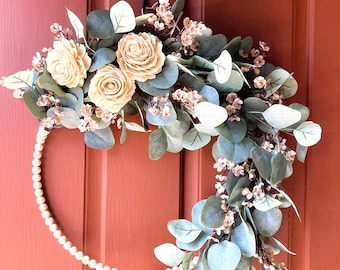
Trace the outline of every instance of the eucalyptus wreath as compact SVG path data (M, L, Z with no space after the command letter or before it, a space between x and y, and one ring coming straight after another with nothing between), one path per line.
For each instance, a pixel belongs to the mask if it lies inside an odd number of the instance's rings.
M255 269L253 263L256 258L263 269L287 269L283 263L276 262L274 257L280 250L294 254L274 237L282 223L282 208L292 207L300 218L295 204L282 187L282 181L293 174L293 162L296 158L303 163L309 147L321 140L321 127L309 119L309 108L299 103L289 103L297 91L298 85L291 72L266 62L266 57L270 52L270 45L263 41L254 41L252 37L236 37L229 39L223 34L216 34L204 24L183 16L184 0L177 0L172 4L167 0L160 0L153 6L146 9L144 14L136 17L131 6L126 1L119 1L108 10L94 10L87 15L85 28L81 20L70 10L66 10L75 34L57 23L52 24L50 28L54 36L53 46L37 52L32 61L33 68L2 78L1 85L12 90L15 97L21 98L35 117L39 119L40 129L48 132L55 128L65 127L83 132L86 146L106 151L115 144L115 137L119 137L120 143L124 143L129 131L149 133L149 157L154 160L160 159L166 152L177 153L184 149L192 151L212 145L212 154L215 160L216 178L213 182L217 193L196 203L192 210L192 220L176 219L168 222L168 230L176 239L175 243L164 243L155 248L154 253L159 260L172 269L244 270ZM286 136L294 137L297 143L294 151L288 144ZM114 135L112 126L117 126L120 132ZM131 115L139 116L138 121L132 120Z

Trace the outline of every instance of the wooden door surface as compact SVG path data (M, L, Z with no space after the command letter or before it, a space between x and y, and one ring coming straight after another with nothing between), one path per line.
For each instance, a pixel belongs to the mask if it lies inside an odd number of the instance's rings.
M210 195L213 190L214 173L209 149L181 154L168 154L157 162L149 160L147 150L148 135L129 133L125 145L116 144L110 151L99 151L86 148L83 142L83 135L77 131L62 129L52 131L45 146L43 172L47 196L53 213L66 235L78 246L95 258L123 270L136 269L165 269L153 256L153 248L161 243L173 240L166 230L166 222L181 215L188 217L192 206L198 199ZM296 174L284 183L288 192L296 203L302 218L301 224L291 210L286 211L284 222L278 238L296 252L296 256L280 255L290 269L301 270L337 269L336 251L340 249L338 230L340 219L338 212L337 190L339 186L336 167L339 146L336 141L336 134L339 130L337 80L340 63L336 47L340 38L337 29L340 20L337 14L340 9L340 2L333 0L322 1L318 0L227 0L187 0L186 12L194 19L202 20L217 33L223 33L230 37L237 35L252 35L255 40L264 40L271 45L269 61L293 72L299 84L299 91L295 101L309 105L313 121L320 123L323 129L323 140L309 151L307 162L303 164L296 162L294 168ZM40 216L33 193L31 177L31 161L36 132L39 124L20 101L13 98L11 92L1 88L0 95L0 250L0 270L39 269L86 269L63 249L52 236ZM48 32L50 24L57 22L70 28L64 7L71 9L84 21L87 12L94 9L109 8L115 1L103 0L99 1L67 0L56 1L46 0L18 1L0 1L0 76L5 76L16 71L29 68L33 55L43 47L51 47L53 35ZM141 7L141 1L129 1L138 15Z

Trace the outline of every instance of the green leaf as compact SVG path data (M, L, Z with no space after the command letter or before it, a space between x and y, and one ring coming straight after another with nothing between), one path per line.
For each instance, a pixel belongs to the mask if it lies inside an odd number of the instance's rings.
M207 36L196 36L195 38L199 43L200 44L198 48L197 54L202 57L206 59L213 59L218 57L227 43L227 38L222 34L215 34L217 35Z
M104 39L109 39L113 37L115 33L114 34L114 30L110 17L110 12L107 10L94 10L87 15L86 21L87 29L89 36L93 38Z
M26 88L32 88L33 85L34 73L32 70L26 70L24 71L20 71L6 77L2 80L1 85L2 86L12 90L20 89L21 88L25 89Z
M248 187L250 184L251 183L248 176L246 176L239 179L238 180L233 188L228 200L229 204L233 206L237 206L239 203L244 201L245 199L245 198L242 194L242 192L243 188ZM229 180L229 175L228 177L228 182Z
M208 201L205 199L198 202L193 206L191 214L192 218L192 222L203 231L210 236L212 233L211 229L204 226L201 222L201 217L204 205Z
M159 88L152 86L149 82L149 80L148 80L144 82L137 81L137 83L139 87L143 92L152 96L162 96L168 93L169 93L172 88L165 89L161 88Z
M250 155L250 151L254 145L254 143L247 137L246 137L240 142L232 142L228 140L221 136L219 136L217 140L217 143L218 149L222 156L229 160L234 162L236 163L240 163L246 160Z
M140 26L148 23L148 19L153 16L153 13L145 13L147 14L140 15L135 17L136 22L136 26Z
M287 253L291 255L295 255L297 254L291 251L284 245L278 240L273 237L270 237L270 239L274 244L275 246L281 250L286 252Z
M38 118L38 119L42 119L46 117L46 108L44 107L38 106L36 102L38 99L39 95L33 90L26 90L23 95L23 98L24 102L34 116Z
M182 270L190 270L190 264L192 256L192 252L188 252L184 257L182 263Z
M241 44L241 38L242 37L238 36L236 37L235 37L230 41L227 43L223 49L228 50L230 54L231 54L233 58L237 57L239 55L239 51Z
M246 135L248 130L246 121L241 117L239 122L237 121L226 121L222 124L216 127L217 132L226 139L232 142L240 142L244 139Z
M184 243L189 243L197 239L201 232L200 227L199 229L196 225L189 221L185 219L178 219L176 220L172 220L168 222L167 227L169 232L178 240Z
M191 58L188 59L180 58L168 55L167 57L173 61L178 63L187 67L189 66L190 67L200 68L205 70L212 71L214 70L214 64L210 61L202 57L196 55ZM191 74L194 76L192 73Z
M73 109L77 112L78 116L81 116L81 110L82 106L84 103L84 93L82 89L83 88L77 87L73 88L70 88L69 90L70 94L74 95L76 97L77 101L77 102Z
M177 19L183 11L185 4L185 0L176 0L173 4L171 8L171 11L174 16L175 20L177 20Z
M219 94L215 88L209 85L204 85L202 89L200 90L200 94L204 96L205 100L211 103L216 105L220 105Z
M235 270L241 258L241 252L238 246L230 241L224 240L224 241L212 245L208 250L207 257L210 270Z
M49 73L45 71L45 72L38 77L37 81L39 86L47 90L51 91L60 97L64 97L65 95L65 93L59 85L54 81Z
M255 255L256 251L256 241L254 232L250 224L246 223L241 223L241 224L234 228L231 233L231 241L239 247L243 256L249 257L253 257Z
M286 177L287 165L288 162L285 157L282 153L275 153L272 157L271 162L272 172L270 178L270 182L274 185L275 185L279 183Z
M266 98L267 98L280 89L283 85L291 76L292 75L285 70L281 68L278 68L274 70L265 78L268 81L270 81L270 83L266 88ZM288 89L290 84L288 83L287 87ZM291 85L293 87L295 87L295 85ZM294 90L297 90L297 86L296 84L296 89Z
M232 60L231 56L227 50L223 50L217 59L214 60L214 71L210 72L207 77L208 81L212 82L216 82L220 84L222 84L226 83L229 79L232 69Z
M217 196L212 196L207 199L207 200L202 209L201 215L199 220L202 225L207 228L213 229L214 228L218 228L222 226L224 221L225 215L222 210L221 207L221 198Z
M300 215L296 206L292 199L291 199L287 193L282 190L278 189L278 190L284 197L292 206L300 222L302 222Z
M252 266L253 258L251 257L246 257L242 255L239 263L235 270L251 270L255 268L252 268Z
M212 127L212 128L216 127L226 121L228 117L228 114L225 108L222 107L209 102L201 102L199 103L198 103L195 109L195 113L197 117L200 121L203 124L208 127Z
M111 7L110 12L110 16L111 20L115 33L124 33L132 31L135 28L136 24L134 12L131 6L125 1L119 1Z
M261 99L256 97L249 97L245 99L242 106L242 109L248 112L252 113L256 112L257 113L261 113L265 111L269 106Z
M99 48L94 54L92 60L91 66L89 70L89 72L94 72L99 68L106 65L112 63L116 58L116 52L108 48Z
M264 212L269 210L273 208L281 206L282 203L278 200L274 198L267 194L262 199L258 199L253 201L253 204L256 209Z
M90 131L86 131L85 133L85 137L84 137L86 145L89 147L102 150L106 150L111 149L115 142L112 131L109 126L106 128L102 129L98 129L94 132Z
M211 136L204 133L202 133L196 130L196 128L191 128L188 132L184 134L183 139L183 147L188 150L196 150L201 148L205 146L210 142L211 138Z
M297 103L293 103L288 106L291 108L297 110L301 113L301 117L300 121L291 126L290 126L286 129L289 129L287 130L294 129L302 123L308 120L310 113L310 112L309 108L301 104Z
M151 160L157 160L161 158L165 153L167 149L167 144L166 135L163 129L159 128L151 132L149 139L149 156Z
M63 107L67 107L73 109L75 112L77 107L78 103L77 97L74 95L69 93L65 93L65 96L61 97L58 97L62 106ZM77 111L78 117L79 119L79 115Z
M320 125L315 123L311 121L306 121L299 125L293 132L294 136L298 143L302 146L308 147L314 145L320 141L321 137L322 130Z
M215 128L205 126L204 124L200 123L196 124L194 124L194 126L198 132L206 134L212 136L217 136L219 135Z
M79 117L77 113L72 109L67 107L53 107L49 109L48 108L47 115L49 117L60 114L61 112L61 124L65 127L70 129L74 129L77 128L80 123Z
M173 267L179 265L182 261L186 254L186 252L181 250L174 245L174 244L169 243L165 243L163 244L158 246L154 249L154 253L157 259L167 266Z
M257 145L251 149L250 154L250 155L254 162L256 167L263 178L267 179L271 176L272 172L271 161L273 156L272 154L261 147Z
M177 65L172 61L167 58L166 59L162 68L162 71L156 75L155 79L148 80L148 83L152 86L159 89L168 89L172 87L176 82L178 78L179 72Z
M296 156L299 161L303 163L305 162L305 159L308 151L308 147L300 145L301 144L297 143L295 151L296 151Z
M176 245L181 249L191 251L196 251L202 248L202 247L207 240L209 235L203 232L201 232L199 236L193 241L188 243L183 242L178 239L176 241Z
M127 130L135 131L140 132L149 132L149 130L144 130L146 129L142 126L134 122L126 122L125 120L125 125Z
M264 111L262 114L265 119L272 127L280 130L290 126L299 121L300 121L301 117L301 113L297 110L291 108L287 106L280 104L274 104Z
M259 210L255 209L252 214L254 222L258 231L263 235L266 236L273 236L279 229L281 225L282 221L282 213L279 208L276 207L264 212Z
M298 89L298 84L294 77L292 76L291 76L283 83L278 91L279 91L279 95L282 96L283 99L286 99L291 97L295 95Z
M222 84L216 83L217 82L210 84L213 86L221 93L225 93L238 92L242 87L245 81L242 74L240 72L233 70L231 70L230 75L228 81Z
M85 30L83 25L80 19L70 10L66 8L69 20L71 24L75 31L76 35L76 36L78 40L83 38L84 40L85 41L86 41L85 32Z

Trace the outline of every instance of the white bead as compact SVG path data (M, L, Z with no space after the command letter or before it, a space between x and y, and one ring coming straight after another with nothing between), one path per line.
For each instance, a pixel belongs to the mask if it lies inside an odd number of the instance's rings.
M73 244L69 241L65 242L67 243L64 243L63 248L68 251L71 249L72 245Z
M39 180L39 182L33 182L33 188L36 189L41 189L42 188L42 184Z
M58 228L57 224L54 223L49 226L49 229L53 234Z
M37 136L36 138L36 142L40 144L44 144L46 140L46 138L41 137Z
M76 246L72 246L69 251L70 254L74 256L77 252L77 247Z
M35 166L40 166L41 164L41 160L39 159L34 158L32 161L32 165Z
M45 220L45 224L48 226L50 226L55 223L53 218L51 217L50 217Z
M84 265L88 265L90 261L90 257L86 255L82 258L82 262Z
M110 266L106 266L102 269L105 270L111 270L111 267Z
M37 182L41 181L41 175L39 174L33 174L32 176L32 180L35 182Z
M103 270L104 269L104 265L101 263L99 263L97 264L95 269L98 270Z
M34 151L33 153L33 157L37 159L39 159L43 156L42 155L41 151Z
M42 151L43 149L43 145L39 144L35 144L34 149L37 151Z
M47 218L51 217L51 215L50 211L47 210L42 212L42 217L43 219L47 219Z
M62 236L58 238L58 242L60 245L64 245L65 244L67 240L66 236L62 235Z
M62 231L61 230L57 230L53 232L53 236L56 238L58 238L62 236Z
M90 267L88 268L95 269L97 264L97 263L95 259L91 259L88 266Z
M44 193L42 189L37 189L35 190L34 191L34 195L37 197L42 197Z
M36 201L38 205L39 204L40 205L46 202L46 198L42 196L38 197L37 197Z
M76 260L82 261L81 260L83 259L84 255L85 254L81 251L78 251L75 255Z
M41 172L41 168L38 166L33 166L32 169L32 173L35 174L40 174Z

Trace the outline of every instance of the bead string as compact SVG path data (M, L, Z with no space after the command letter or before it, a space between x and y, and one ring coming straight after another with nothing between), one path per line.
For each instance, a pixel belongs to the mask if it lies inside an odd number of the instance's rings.
M80 250L68 240L56 222L49 210L48 204L44 194L41 173L41 166L42 152L44 144L50 132L49 130L45 130L42 126L40 126L36 136L36 143L34 147L33 157L32 164L32 176L34 192L39 209L41 211L41 215L52 234L57 239L59 244L62 245L65 250L69 252L69 254L75 257L75 259L82 262L82 264L87 265L90 269L103 270L117 270L117 268L112 268L108 265L104 266L104 264L93 259Z

